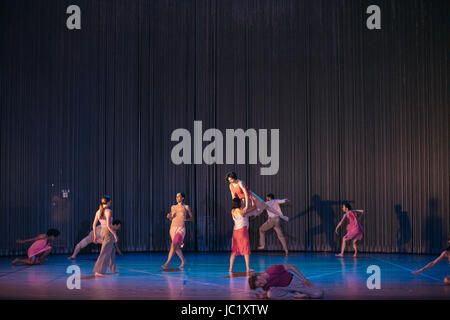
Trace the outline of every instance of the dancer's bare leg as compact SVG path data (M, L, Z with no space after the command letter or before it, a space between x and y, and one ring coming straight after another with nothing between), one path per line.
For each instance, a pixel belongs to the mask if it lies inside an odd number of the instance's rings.
M168 258L165 264L162 265L162 268L165 269L167 268L172 258L175 251L174 245L172 242L171 246L168 256Z
M354 253L353 257L357 257L358 252L357 250L357 246L356 244L357 240L354 240L353 243Z
M341 258L344 254L345 249L346 245L346 241L344 238L342 241L341 253L336 255L337 256L341 256Z
M288 256L288 251L285 238L283 234L279 225L276 225L274 228L275 232L276 231L279 241L280 241L285 252L285 255Z
M250 255L244 255L245 262L246 266L246 270L247 274L250 274L250 272L254 271L250 269Z
M176 245L175 250L176 253L179 257L180 258L182 263L181 264L179 267L179 269L182 269L184 266L186 261L179 246L180 245Z
M32 259L33 258L23 259L18 258L14 259L11 263L13 265L15 265L20 262L21 263L23 263L29 265L33 265L34 263Z
M235 257L236 257L235 253L231 253L230 259L230 263L229 272L233 272L233 266L235 261Z

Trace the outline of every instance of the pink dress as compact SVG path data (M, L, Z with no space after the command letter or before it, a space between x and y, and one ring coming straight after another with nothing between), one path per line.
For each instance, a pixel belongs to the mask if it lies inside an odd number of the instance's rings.
M346 215L348 220L349 220L349 224L347 226L347 233L344 237L345 240L353 240L353 239L357 240L361 240L363 236L363 228L356 215L353 211L348 211Z
M44 239L38 240L33 243L28 250L28 257L31 258L52 248L48 242L48 238L47 237Z

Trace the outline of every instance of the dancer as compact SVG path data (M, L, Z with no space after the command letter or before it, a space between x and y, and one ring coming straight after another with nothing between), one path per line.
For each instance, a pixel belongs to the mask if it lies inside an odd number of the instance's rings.
M246 272L249 273L253 270L250 269L250 247L248 229L249 222L247 212L247 205L242 210L241 205L241 201L238 197L232 198L232 208L231 212L234 223L234 228L232 238L232 252L230 258L230 263L229 272L233 272L233 267L236 255L243 255L245 260L246 268Z
M116 233L112 226L113 217L110 209L111 203L111 197L106 195L101 198L101 203L95 217L93 224L93 233L94 243L97 243L97 236L95 230L98 222L100 221L102 227L101 232L102 245L100 253L94 267L95 277L103 277L108 267L114 273L119 273L116 269L114 244L119 241Z
M95 232L91 231L88 236L84 238L76 245L73 254L67 259L74 260L80 251L80 250L92 243L94 243L94 233ZM103 226L99 225L95 228L97 243L101 244L102 242L101 231L102 227ZM113 230L117 233L120 230L121 226L121 221L119 220L115 220L112 222L112 226ZM122 253L119 248L118 243L115 243L115 248L118 254L122 256Z
M297 298L297 299L316 298L320 298L324 295L322 290L313 286L309 280L301 274L299 270L293 265L274 265L267 268L265 272L261 274L252 273L248 280L249 286L251 290L255 290L258 288L262 288L263 292L258 291L255 295L259 298L284 299ZM295 273L299 277L296 277L288 271Z
M264 249L265 245L265 232L273 228L275 230L279 240L281 243L285 252L285 255L288 256L288 251L285 238L280 227L280 223L279 215L274 215L271 211L267 211L268 215L268 220L259 228L260 240L260 244L258 250ZM275 197L272 193L266 194L266 203L277 210L277 211L281 212L280 204L286 203L290 201L287 199L275 199Z
M433 267L439 262L445 258L447 258L450 263L450 235L448 238L448 245L446 249L440 254L440 256L420 269L417 270L412 272L412 273L417 275L418 274L422 273L424 271ZM444 278L444 283L448 285L449 283L450 285L450 275Z
M19 262L29 265L42 264L44 260L47 260L47 257L50 253L52 248L51 243L59 236L60 232L56 229L49 229L46 234L41 234L33 238L25 240L17 240L16 243L23 244L28 242L35 241L28 250L28 259L21 259L17 258L12 261L12 266Z
M287 221L290 219L286 216L282 216L284 215L279 211L265 203L260 197L250 190L248 188L242 180L238 180L236 172L231 172L226 174L225 180L231 184L229 185L232 198L238 197L242 202L241 207L247 207L247 216L258 216L265 210L272 212L275 215L280 216L281 219Z
M182 253L181 249L184 245L184 239L186 231L185 226L185 222L189 221L193 221L193 215L189 206L184 204L185 194L181 192L176 194L177 205L171 205L171 213L167 213L167 218L172 221L169 233L172 240L171 246L166 263L161 267L165 270L168 266L175 252L181 260L181 264L179 267L180 270L184 267L186 261ZM189 214L189 218L186 220L186 214Z
M347 226L347 234L343 237L341 250L340 254L335 255L342 257L344 254L345 249L347 240L353 240L354 253L353 257L357 257L357 247L356 242L362 239L363 235L363 228L357 217L356 213L363 213L363 210L352 210L350 203L344 203L341 208L344 213L345 213L343 217L337 226L335 231L338 235L338 230L341 225L346 217L349 221L349 224Z

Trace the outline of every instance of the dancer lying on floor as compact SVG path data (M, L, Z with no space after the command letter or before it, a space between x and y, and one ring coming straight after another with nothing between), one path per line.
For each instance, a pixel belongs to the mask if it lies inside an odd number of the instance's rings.
M262 287L262 291L257 291L256 296L259 298L282 299L296 299L319 298L323 297L323 290L313 286L308 279L306 279L294 265L274 265L267 268L265 272L261 274L253 274L249 277L248 281L250 289L255 290ZM290 271L294 272L298 277L294 276Z
M417 270L412 272L414 274L419 274L426 270L431 268L435 266L437 263L446 258L448 259L448 262L450 262L450 235L448 238L448 245L446 249L440 254L440 256L420 269ZM450 285L450 275L444 278L444 283L448 285Z
M33 238L25 240L17 240L16 243L23 244L29 242L34 241L28 250L28 259L23 259L17 258L10 262L14 265L19 262L29 265L42 264L44 260L46 260L52 249L51 244L59 235L61 233L56 229L49 229L46 234L41 234Z

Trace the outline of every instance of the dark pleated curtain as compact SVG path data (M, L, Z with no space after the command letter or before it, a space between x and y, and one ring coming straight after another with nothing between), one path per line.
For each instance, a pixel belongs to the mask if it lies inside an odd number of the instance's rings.
M195 221L187 224L186 251L230 251L233 224L230 214L230 193L223 179L227 171L234 170L260 196L270 192L292 201L282 209L292 220L282 225L290 250L323 251L336 250L345 229L335 235L334 229L341 217L340 205L344 200L367 211L362 220L366 232L360 248L367 252L437 253L442 249L450 232L449 205L449 78L450 26L448 1L410 1L266 0L106 1L95 0L61 1L1 1L0 118L0 255L14 255L26 252L26 246L16 244L15 239L32 237L54 226L61 231L54 252L67 254L89 231L101 194L112 195L114 217L123 220L123 229L119 235L123 251L166 251L170 245L169 222L165 217L178 191L183 191L195 214ZM174 165L171 161L171 133L178 128L187 128L193 134L193 120L202 121L203 129L218 128L224 135L227 128L280 129L280 165L278 173L272 176L260 176L260 165ZM66 27L66 8L72 4L80 5L82 30L69 31ZM374 3L381 7L382 30L368 30L366 8ZM266 218L265 214L252 220L249 231L253 250L257 247L258 228ZM269 249L282 249L274 233L269 231L266 242ZM70 190L66 198L61 190ZM91 246L86 252L98 250Z

